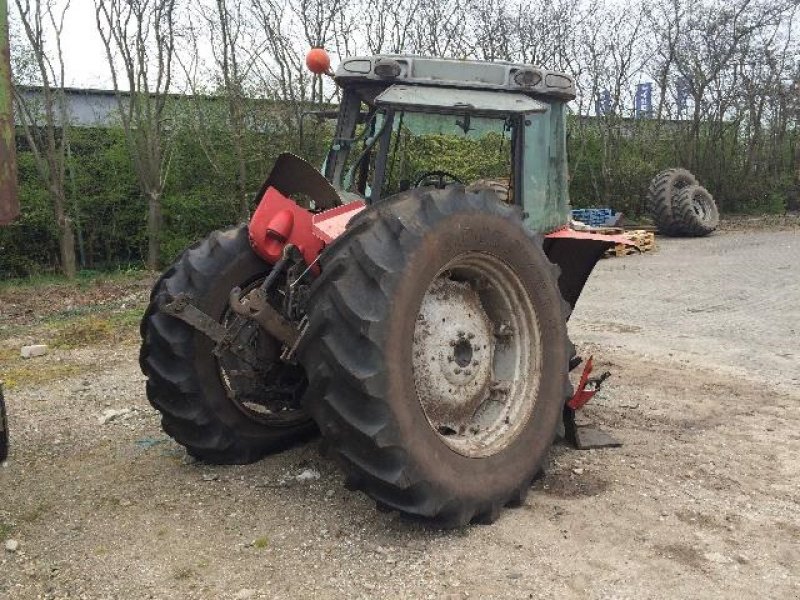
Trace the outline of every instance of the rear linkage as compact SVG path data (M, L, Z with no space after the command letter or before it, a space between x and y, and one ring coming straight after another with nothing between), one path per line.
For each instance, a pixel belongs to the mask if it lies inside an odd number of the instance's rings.
M182 292L162 305L162 309L165 313L183 321L204 334L216 343L213 353L219 357L229 351L253 367L257 367L257 358L252 349L236 343L238 335L248 319L254 321L268 334L283 344L280 360L294 365L296 349L307 325L305 314L305 303L308 285L299 285L314 265L307 265L301 254L293 244L286 244L280 257L262 285L243 295L241 289L236 287L231 290L229 304L234 313L239 316L230 327L226 327L193 305L191 296ZM577 449L592 449L606 447L619 447L621 443L601 430L577 423L576 414L599 390L603 383L612 374L607 371L596 377L590 377L593 367L593 357L586 361L577 389L573 396L566 402L563 413L564 439ZM268 295L283 273L287 275L284 315L269 302ZM576 356L570 362L570 371L578 367L583 360ZM290 315L297 323L290 320L285 315Z
M288 244L284 247L282 255L260 286L243 295L239 287L232 288L228 302L232 310L238 317L229 328L218 322L192 304L191 295L182 293L163 303L162 308L163 312L183 321L204 334L216 343L213 353L219 358L224 352L230 352L256 368L256 358L251 348L236 343L237 337L247 320L255 321L267 334L280 341L283 345L281 360L293 364L297 345L306 326L304 303L307 296L307 285L299 285L310 270L300 253L294 245ZM283 314L271 305L268 295L283 273L287 273L287 281ZM299 324L292 323L284 314L295 316Z

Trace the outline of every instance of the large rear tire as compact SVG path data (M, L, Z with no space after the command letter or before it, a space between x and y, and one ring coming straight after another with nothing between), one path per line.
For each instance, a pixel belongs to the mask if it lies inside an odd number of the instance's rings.
M348 484L369 494L379 506L434 520L439 526L456 527L473 521L492 522L504 506L522 503L534 476L539 472L557 430L565 398L569 354L563 305L556 281L557 268L549 262L541 247L541 239L525 228L513 208L498 202L493 191L466 192L462 185L440 190L412 190L387 200L358 216L345 234L323 253L322 274L313 286L308 313L308 329L297 350L310 378L304 404L348 473Z
M258 412L254 404L245 403L232 393L235 356L218 359L213 355L214 342L186 323L162 311L162 304L180 293L189 294L196 307L221 322L230 317L228 302L230 289L237 286L245 288L265 278L271 268L250 250L246 226L241 226L212 234L200 243L190 248L167 270L154 287L149 305L141 323L142 344L139 364L147 379L147 396L153 406L161 411L164 431L185 447L190 455L210 463L239 464L252 462L313 432L316 428L302 410L289 410L280 413ZM305 377L300 366L298 372L287 372L290 368L277 360L274 340L270 340L254 323L248 323L243 331L243 342L258 345L260 356L273 357L268 363L269 384L279 381L287 388L289 380L296 381L299 395L305 390Z

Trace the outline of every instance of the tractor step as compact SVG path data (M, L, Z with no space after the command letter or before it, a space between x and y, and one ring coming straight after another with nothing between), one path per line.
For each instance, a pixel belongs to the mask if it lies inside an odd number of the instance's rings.
M623 443L601 429L588 425L577 425L575 418L575 411L566 407L564 414L565 440L578 450L585 450L621 447Z

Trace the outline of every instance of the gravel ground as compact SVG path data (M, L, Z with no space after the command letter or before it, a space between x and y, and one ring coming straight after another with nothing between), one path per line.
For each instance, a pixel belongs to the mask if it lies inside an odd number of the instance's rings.
M584 598L800 598L800 416L798 324L800 320L800 233L793 231L726 231L702 240L660 240L658 252L602 261L571 322L571 333L584 354L591 354L614 375L585 411L587 419L611 431L625 443L620 449L580 452L556 446L546 476L536 483L524 507L506 511L495 524L441 533L376 510L367 497L344 490L340 475L311 442L245 467L215 467L187 461L184 452L161 432L158 417L147 403L136 361L137 346L130 336L110 345L55 350L35 363L54 376L50 380L18 384L7 393L13 439L12 455L0 474L0 540L18 542L15 552L0 548L0 597L7 598ZM140 300L144 290L124 291Z

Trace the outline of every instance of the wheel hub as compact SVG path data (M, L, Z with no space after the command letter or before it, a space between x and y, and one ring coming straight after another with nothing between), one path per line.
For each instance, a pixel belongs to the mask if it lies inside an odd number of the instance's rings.
M483 308L477 293L468 283L438 279L431 287L423 300L415 328L413 358L417 388L428 415L439 423L440 427L458 431L458 425L469 418L487 395L492 375L491 367L495 341L492 332L492 325Z
M509 267L494 257L486 254L469 253L452 260L431 283L421 303L415 326L412 353L412 367L418 399L428 421L443 442L456 452L468 457L485 457L500 451L514 439L533 410L540 365L539 332L535 314L519 279Z

